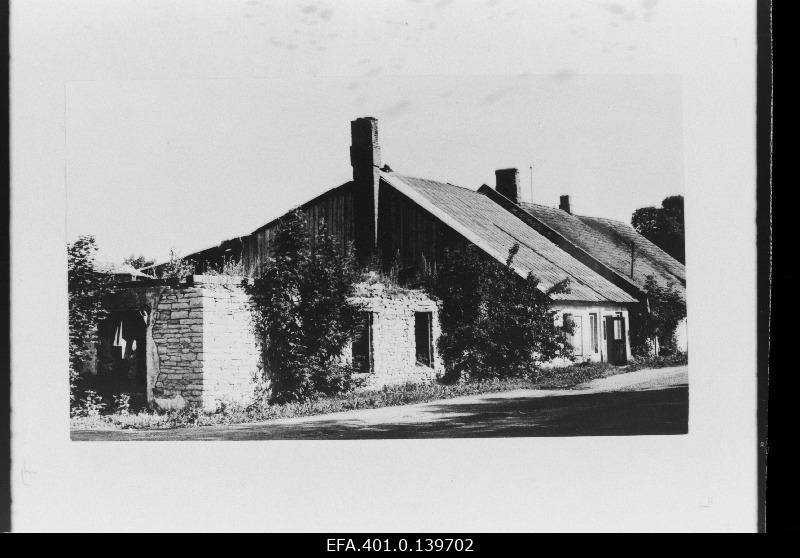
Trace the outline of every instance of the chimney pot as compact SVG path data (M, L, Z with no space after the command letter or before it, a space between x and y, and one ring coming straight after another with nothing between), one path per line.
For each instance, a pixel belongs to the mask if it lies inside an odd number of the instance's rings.
M560 197L560 201L559 208L564 211L568 213L571 213L570 201L569 195L561 195Z
M520 200L519 173L517 168L508 168L506 169L499 169L495 171L496 181L496 191L517 204Z

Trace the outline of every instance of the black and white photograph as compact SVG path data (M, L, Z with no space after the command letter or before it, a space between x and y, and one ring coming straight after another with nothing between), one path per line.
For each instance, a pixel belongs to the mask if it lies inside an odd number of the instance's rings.
M118 0L31 1L11 3L12 255L12 386L16 459L12 473L21 530L219 530L744 531L756 529L755 425L755 1L617 0L613 1L429 0ZM62 523L36 509L57 496L81 509ZM181 514L159 509L164 501L180 501ZM475 510L486 509L488 523L476 524ZM130 511L109 518L114 501Z

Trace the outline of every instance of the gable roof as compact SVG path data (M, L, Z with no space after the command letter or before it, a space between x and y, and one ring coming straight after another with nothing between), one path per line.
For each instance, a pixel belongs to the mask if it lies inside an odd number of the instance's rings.
M539 279L542 288L546 289L565 279L570 279L570 293L553 296L557 299L578 301L631 303L637 300L562 250L518 218L482 194L470 189L426 179L407 176L396 173L381 172L381 179L387 184L400 192L496 260L504 264L513 245L519 245L519 250L512 265L521 276L525 276L530 272Z
M672 283L685 299L685 266L670 256L630 226L620 221L596 217L578 216L559 209L542 205L522 202L518 204L531 215L589 254L622 277L642 288L648 275L653 275L658 283L664 285ZM631 278L631 247L632 243L634 255L633 275Z

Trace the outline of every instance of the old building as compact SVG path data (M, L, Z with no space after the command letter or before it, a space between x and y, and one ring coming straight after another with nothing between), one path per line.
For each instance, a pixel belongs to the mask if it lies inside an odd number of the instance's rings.
M558 208L537 204L522 202L519 197L516 169L509 169L512 173L499 174L495 189L484 185L478 190L490 198L546 237L560 248L639 300L646 312L647 297L644 291L646 280L651 277L662 286L671 285L686 301L686 277L685 266L640 234L627 223L605 218L575 215L571 210L570 197L563 194ZM687 323L685 318L679 325L676 332L677 348L685 352L688 348Z
M498 169L496 187L476 190L393 171L383 164L376 119L368 117L352 121L350 156L354 179L329 189L298 207L307 215L312 242L323 223L342 246L352 242L362 265L395 269L401 286L367 282L357 286L352 302L360 305L362 319L351 346L344 356L359 368L367 386L434 379L444 371L435 346L440 327L437 302L413 288L412 280L424 269L436 269L446 249L471 245L503 264L513 246L519 247L512 266L520 276L536 275L543 291L567 278L570 292L555 295L557 320L569 320L575 325L572 343L576 359L623 364L630 358L629 310L642 301L642 279L650 274L685 285L684 268L622 223L572 215L567 206L559 209L520 203L517 169ZM138 346L146 364L141 375L149 399L167 407L189 403L212 407L217 401L243 398L262 371L241 279L194 275L187 283L166 285L129 284L128 290L139 294L116 298L117 317L141 315ZM229 260L240 261L244 277L258 277L270 255L280 216L248 234L186 256L200 274ZM632 249L635 256L633 266L627 257Z
M624 363L630 356L628 333L628 306L637 302L636 293L625 289L613 275L599 272L594 264L579 260L485 192L399 173L383 165L377 119L366 117L351 122L350 160L353 170L353 180L329 189L298 207L307 214L312 237L322 221L341 243L353 242L359 259L365 263L378 255L384 266L398 265L401 281L411 279L425 266L435 267L446 249L472 244L499 262L505 262L511 246L520 246L514 261L515 268L522 277L532 272L541 282L541 288L546 289L565 279L570 279L570 294L557 295L561 318L571 319L576 327L573 341L578 359ZM247 275L258 275L270 254L272 239L280 222L278 217L247 236L227 241L219 246L186 256L202 268L224 253L240 258ZM499 180L517 188L515 171L498 171Z

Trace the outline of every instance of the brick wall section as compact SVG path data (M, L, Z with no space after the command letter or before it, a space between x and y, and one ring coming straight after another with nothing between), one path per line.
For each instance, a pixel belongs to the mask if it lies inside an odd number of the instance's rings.
M155 314L152 335L158 353L159 369L153 384L153 395L156 400L173 399L180 395L187 404L212 409L220 401L245 401L253 395L254 380L260 372L260 353L253 328L249 300L241 284L242 279L220 276L194 276L193 286L168 289L163 292Z
M366 382L364 388L378 388L386 385L399 384L412 381L417 382L431 381L444 372L443 364L436 348L436 341L441 334L438 304L422 292L413 290L388 288L381 284L366 285L360 283L351 302L358 305L365 311L373 312L373 371L365 376ZM415 329L415 312L432 312L432 368L417 363L416 356Z

